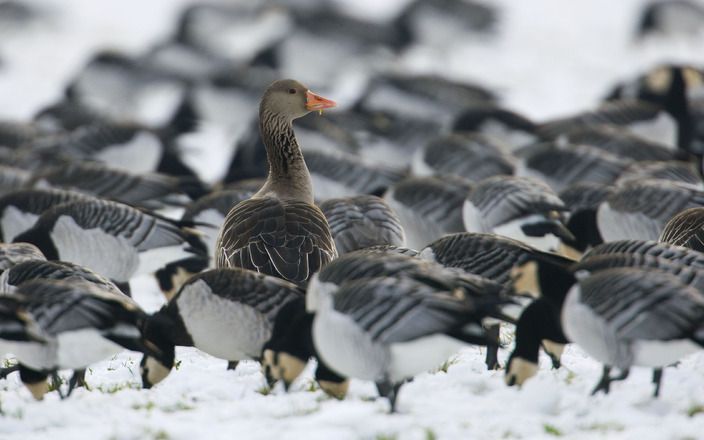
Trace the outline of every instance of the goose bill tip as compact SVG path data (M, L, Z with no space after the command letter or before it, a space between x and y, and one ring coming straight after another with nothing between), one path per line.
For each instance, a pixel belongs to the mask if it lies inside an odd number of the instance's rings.
M322 110L336 107L336 102L321 96L308 90L306 93L306 106L307 110L312 111L319 111L322 115Z

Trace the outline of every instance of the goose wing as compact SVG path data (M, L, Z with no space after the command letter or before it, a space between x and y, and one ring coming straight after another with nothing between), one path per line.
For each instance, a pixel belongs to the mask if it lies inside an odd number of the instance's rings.
M279 277L298 284L304 284L312 274L338 255L325 216L317 207L304 202L286 201L266 197L249 199L238 204L228 214L217 242L216 267L240 267Z

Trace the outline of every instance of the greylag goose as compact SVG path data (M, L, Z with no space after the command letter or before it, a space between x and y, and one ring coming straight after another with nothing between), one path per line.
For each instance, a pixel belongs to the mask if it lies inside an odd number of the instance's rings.
M489 232L509 237L527 243L540 250L549 251L557 250L562 240L572 241L574 238L563 222L563 213L568 210L564 203L552 189L541 181L525 177L497 176L480 181L467 195L462 209L465 228L469 232Z
M442 177L433 176L431 177L410 177L402 180L390 187L384 195L384 199L398 216L406 235L407 245L412 248L419 249L446 234L465 231L462 216L462 209L465 199L473 186L464 179L450 176Z
M673 245L686 247L700 252L704 252L704 212L704 207L697 207L684 210L670 219L664 227L659 238L659 241Z
M372 195L362 195L355 197L328 199L319 205L327 219L337 250L340 255L356 250L369 247L382 245L405 246L405 235L399 219L383 199Z
M313 189L310 175L294 134L292 121L313 111L334 107L335 103L313 93L295 80L281 80L273 83L265 92L260 105L260 127L269 163L269 172L265 184L253 197L238 204L228 213L218 238L215 259L216 267L240 267L254 270L300 284L305 284L310 276L335 257L337 253L325 216L313 203Z
M143 385L148 388L158 383L168 375L173 365L175 346L193 346L213 356L230 361L261 358L264 345L271 337L274 320L279 309L294 298L302 298L304 293L298 286L278 278L239 268L223 268L205 271L190 278L170 301L147 320L144 330L144 337L160 349L172 363L164 364L160 359L145 356L141 362Z
M99 287L91 282L55 280L31 280L19 286L13 295L0 298L3 310L0 326L0 344L5 352L11 352L18 358L20 377L35 398L40 400L48 392L47 377L50 373L56 374L57 369L83 369L92 364L115 355L125 348L144 352L162 360L159 350L143 340L140 330L147 316L130 298ZM77 383L73 379L69 384L69 394ZM17 339L18 324L22 332Z

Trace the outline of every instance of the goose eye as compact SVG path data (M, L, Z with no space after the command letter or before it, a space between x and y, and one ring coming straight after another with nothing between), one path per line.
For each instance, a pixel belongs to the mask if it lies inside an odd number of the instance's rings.
M296 92L296 90L292 88L288 90L288 93L291 94L295 94Z

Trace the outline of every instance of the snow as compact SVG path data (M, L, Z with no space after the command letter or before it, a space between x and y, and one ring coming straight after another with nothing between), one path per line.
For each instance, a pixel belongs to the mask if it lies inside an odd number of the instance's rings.
M666 369L660 399L651 398L650 371L636 368L626 382L613 384L611 395L589 396L601 373L601 366L572 345L565 352L561 370L551 370L549 361L543 354L540 373L520 389L504 386L502 371L486 371L482 349L464 348L449 364L446 371L428 372L402 388L398 402L400 414L389 415L386 401L377 399L372 384L354 380L346 401L337 401L312 388L310 370L287 395L280 386L265 396L263 378L255 362L244 362L234 371L226 371L224 362L192 349L177 349L178 369L152 390L139 390L139 354L126 352L91 367L86 377L91 390L79 389L65 402L52 392L41 402L35 402L14 373L0 383L0 438L4 440L58 439L169 439L294 438L319 439L548 438L673 439L702 438L704 421L704 353L687 356L677 366ZM448 47L415 47L399 59L397 68L433 72L486 84L500 93L506 105L537 119L569 114L595 105L616 80L630 77L660 61L683 61L704 64L703 35L636 42L630 37L642 0L545 0L523 1L493 0L502 9L500 30L495 38L460 41ZM61 95L64 86L94 50L110 47L136 54L169 34L180 9L188 0L30 0L46 13L40 22L18 32L1 35L0 56L4 62L0 71L0 118L23 120ZM360 16L391 15L408 0L334 0ZM156 310L163 300L153 279L144 276L133 283L136 300L148 310ZM502 349L500 359L504 363L509 352ZM222 168L222 162L212 162L210 168ZM198 168L209 169L206 161Z

